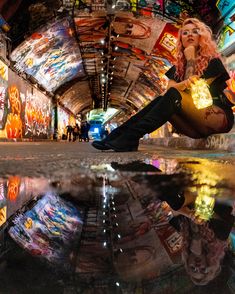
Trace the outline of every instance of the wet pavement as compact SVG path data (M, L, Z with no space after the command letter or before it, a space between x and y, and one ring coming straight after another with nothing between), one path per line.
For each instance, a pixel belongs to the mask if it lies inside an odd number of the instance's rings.
M0 240L0 293L69 293L145 293L149 294L162 293L231 293L235 292L234 254L235 242L234 215L235 184L234 179L234 152L165 149L141 144L139 152L123 153L101 152L94 149L87 143L46 143L37 143L0 143L0 223L1 227Z

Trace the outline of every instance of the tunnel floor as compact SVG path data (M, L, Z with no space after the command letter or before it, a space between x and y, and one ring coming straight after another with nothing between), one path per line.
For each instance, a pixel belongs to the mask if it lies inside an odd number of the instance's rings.
M99 152L86 142L49 142L33 142L0 143L0 277L1 293L61 293L65 294L82 293L144 293L149 294L164 293L235 293L235 275L234 256L235 240L234 217L234 193L235 189L234 174L234 154L225 152L166 149L148 145L141 145L139 151L130 153Z

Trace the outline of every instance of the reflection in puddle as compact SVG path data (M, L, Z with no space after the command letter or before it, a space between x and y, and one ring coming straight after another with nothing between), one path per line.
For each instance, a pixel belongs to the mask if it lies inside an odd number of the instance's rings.
M164 172L161 171L162 164L155 161L154 164L137 162L126 164L113 163L109 165L91 166L91 172L56 181L44 179L22 178L16 176L0 180L0 193L1 257L0 264L2 293L27 293L30 288L32 293L52 293L56 290L60 293L185 293L193 290L196 294L197 285L204 285L211 290L219 286L232 293L233 286L231 274L234 270L232 253L234 244L233 218L233 191L211 174L185 172L172 173L173 168L165 165ZM20 279L26 283L19 283Z

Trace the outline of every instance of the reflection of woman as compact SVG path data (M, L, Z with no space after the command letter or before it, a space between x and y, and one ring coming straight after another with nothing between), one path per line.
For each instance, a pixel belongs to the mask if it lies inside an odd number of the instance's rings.
M139 139L147 133L150 133L160 127L168 121L181 133L192 138L201 138L212 134L228 132L232 128L234 121L233 114L231 109L232 105L223 93L226 86L226 81L230 78L221 60L217 51L215 42L212 39L212 32L205 24L194 18L190 18L185 20L179 32L179 36L177 45L176 64L166 74L169 80L167 93L155 99L138 113L114 131L102 141L95 141L91 144L96 148L102 150L106 150L111 149L115 151L135 151L138 149ZM192 98L188 91L199 77L206 79L210 84L210 93L213 98L213 104L205 108L197 109L193 102Z
M221 265L225 252L228 247L228 238L234 222L234 218L231 214L233 208L222 203L216 202L215 204L213 217L207 222L200 220L200 218L195 218L193 210L191 209L192 204L187 203L187 206L182 205L182 201L180 200L182 206L178 210L175 217L172 218L170 222L175 228L182 232L183 240L182 258L185 265L186 270L190 276L191 280L198 285L205 285L218 276L221 270ZM177 200L173 203L177 204ZM184 196L179 197L184 199Z

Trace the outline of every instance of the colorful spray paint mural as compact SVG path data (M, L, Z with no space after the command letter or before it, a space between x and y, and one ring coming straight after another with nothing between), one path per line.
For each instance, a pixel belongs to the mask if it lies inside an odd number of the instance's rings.
M5 125L7 113L7 94L8 76L8 68L0 59L0 138L1 136L1 129L2 131Z
M58 88L62 84L75 78L84 76L84 72L79 48L73 35L73 31L71 28L71 20L65 18L49 25L36 32L13 51L11 55L11 60L16 62L15 66L20 72L24 72L31 76L48 91L53 91Z
M58 107L58 138L61 139L63 134L67 134L67 128L66 128L68 125L75 126L76 121L74 116L73 116L60 107Z
M220 35L219 46L220 51L226 51L235 41L235 4L233 1L223 0L218 0L216 4L220 12L222 17L224 18L224 22L222 30Z
M12 71L5 66L4 75L1 74L0 79L0 138L12 139L33 138L40 138L45 139L50 138L50 134L52 133L51 126L51 113L52 103L47 96L46 96L38 90L34 88ZM4 64L0 64L1 68Z
M27 137L44 137L48 136L49 137L53 134L53 130L51 126L51 119L52 107L51 103L46 96L39 92L34 90L30 93L28 90L26 93L25 116L25 132L24 136Z

